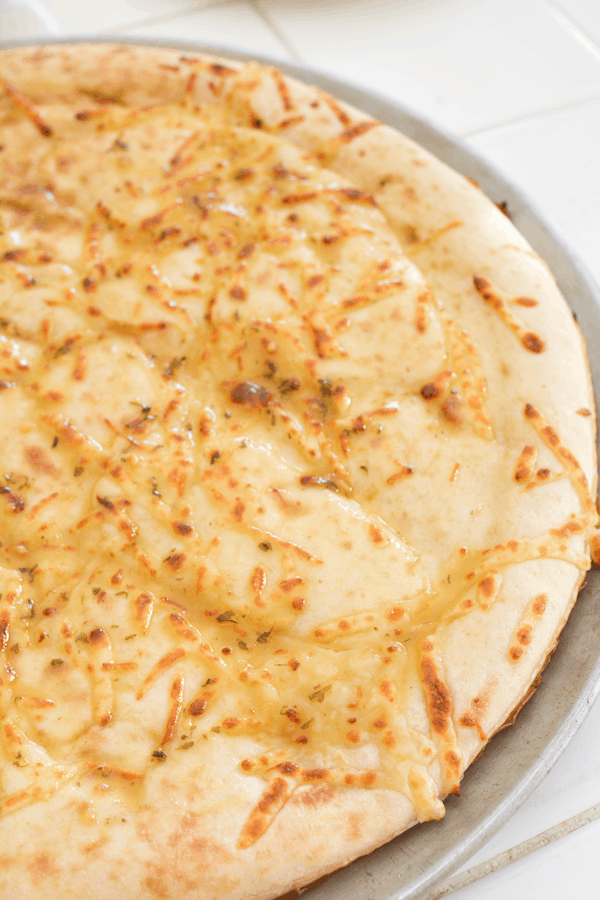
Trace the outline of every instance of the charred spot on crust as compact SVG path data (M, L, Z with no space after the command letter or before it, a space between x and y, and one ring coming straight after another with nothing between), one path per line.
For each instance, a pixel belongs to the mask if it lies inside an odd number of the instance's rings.
M339 137L339 141L342 143L348 143L356 138L361 136L374 127L378 126L380 123L375 120L358 122L357 124L345 130Z
M232 388L230 394L231 401L236 404L245 406L252 409L267 408L272 401L272 393L255 382L248 381L239 383Z
M233 299L242 301L246 299L247 293L245 289L239 285L234 285L230 290L230 295Z
M435 383L431 382L426 384L422 387L420 392L422 397L427 400L435 399L439 397L441 393L440 389Z
M304 780L309 781L321 781L326 779L329 775L329 770L324 768L316 768L314 769L306 769L302 771L302 775Z
M243 259L247 258L253 254L255 247L255 243L250 243L242 247L238 253L238 259Z
M454 751L450 750L445 753L445 759L448 764L454 769L458 771L460 770L461 761L458 755Z
M39 447L33 446L25 449L25 456L28 462L35 470L49 474L53 474L59 472L56 466L48 460L43 449Z
M223 77L232 74L236 74L236 70L232 68L221 63L211 63L209 66L210 71L214 74Z
M538 305L538 301L528 297L517 297L514 302L524 307L532 308Z
M550 426L546 426L540 431L550 445L554 447L558 445L560 442L558 435L554 429Z
M460 411L461 405L461 400L457 395L452 394L443 402L441 408L445 418L453 424L458 425L462 423L462 416Z
M14 261L19 259L26 254L26 250L22 249L16 249L5 252L1 257L2 261Z
M371 523L369 527L369 534L371 539L374 543L379 544L384 542L384 536L381 530Z
M185 536L190 535L193 531L193 526L185 522L178 521L173 523L173 529L179 534Z
M521 645L528 645L531 641L531 635L532 629L530 625L524 625L518 629L516 633L517 639Z
M276 766L276 769L280 772L285 775L295 775L299 771L299 767L295 763L289 762L285 762ZM290 710L287 711L290 712Z
M535 407L528 403L525 407L524 411L525 417L532 419L539 418L539 412Z
M294 794L295 802L301 804L310 808L314 808L324 804L332 800L334 796L334 792L330 785L324 784L314 785L307 790L300 791L296 794Z
M348 199L355 201L364 201L374 205L375 203L373 196L361 190L354 188L343 188L338 190L338 192Z
M427 704L434 730L439 733L445 732L448 727L448 721L452 713L452 701L450 693L444 682L440 679L433 659L424 656L421 662L421 670L427 694Z
M496 586L496 582L495 578L491 575L486 575L479 583L479 588L481 592L486 598L490 598L493 594Z
M390 681L384 680L381 684L379 689L381 694L390 702L394 702L395 697L392 685Z
M338 491L338 487L333 478L324 476L310 475L300 476L300 483L304 486L322 486L333 491Z
M475 275L473 278L473 282L476 289L485 296L485 292L489 292L491 285L488 280L481 276Z
M542 353L545 349L545 343L539 336L532 332L528 332L522 336L522 342L526 349L534 353Z
M197 698L190 704L189 709L189 714L196 717L202 715L206 710L208 703L207 699L201 698Z
M281 778L276 778L270 787L261 798L258 804L258 809L264 813L268 812L272 806L278 802L286 792L288 788L288 786L285 780Z
M279 584L280 589L286 593L288 593L303 584L305 579L300 576L294 576L287 579L282 580Z
M96 628L91 631L88 639L90 644L97 647L109 647L109 639L107 633L101 628Z
M183 565L186 559L186 555L182 553L174 553L169 556L165 561L167 565L172 571L176 571L180 569Z
M520 455L514 477L516 481L523 481L528 479L531 474L531 468L534 463L537 453L535 447L531 445L526 445Z

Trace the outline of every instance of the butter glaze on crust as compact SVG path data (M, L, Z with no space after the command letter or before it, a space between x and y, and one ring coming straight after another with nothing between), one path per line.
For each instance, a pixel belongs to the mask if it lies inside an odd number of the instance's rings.
M78 45L3 52L3 149L0 154L3 461L0 631L2 659L0 882L3 897L265 899L333 870L421 820L443 816L442 797L458 788L462 772L527 694L563 626L588 564L595 524L595 415L581 338L549 272L504 216L475 187L395 131L269 68L143 48Z

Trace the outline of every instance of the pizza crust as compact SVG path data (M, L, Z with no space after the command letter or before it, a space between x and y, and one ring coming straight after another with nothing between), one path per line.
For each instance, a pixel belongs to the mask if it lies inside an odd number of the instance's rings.
M406 508L438 512L396 520L395 493L379 497L377 511L419 552L421 565L436 592L435 611L446 630L420 636L419 667L403 684L408 726L431 739L437 759L428 767L441 796L458 787L461 774L523 698L556 643L589 563L589 540L595 525L596 458L594 405L581 337L550 273L510 223L476 187L398 133L311 88L263 67L145 48L73 45L3 52L1 72L44 115L57 102L87 114L111 104L128 107L168 103L221 104L227 109L227 124L283 136L375 200L402 247L432 288L415 307L416 330L441 323L463 408L444 401L443 428L473 426L461 439L460 467L441 478L429 478L439 458L432 454L425 474L402 480ZM135 781L103 769L106 793L67 769L54 775L66 783L53 793L0 819L2 895L74 898L84 894L92 900L139 897L265 900L335 869L391 839L415 822L415 808L402 792L338 785L317 773L299 785L284 768L265 792L266 772L250 775L239 764L260 754L260 739L226 737L207 741L203 757L191 765L184 753L145 773L143 796ZM434 372L423 384L420 397L397 417L403 428L419 427L449 385ZM486 491L485 508L457 509L456 478L466 478L466 496L473 497L469 471L477 466ZM277 812L257 841L239 844L259 812ZM297 627L308 636L323 620L356 613L331 606L331 616L315 614ZM468 616L454 617L456 594L445 596L439 579L463 583L460 599ZM135 747L136 735L122 722L113 724L123 745ZM101 758L104 739L101 725L90 730L90 744ZM356 757L357 772L371 772L367 749ZM16 96L8 92L2 111L12 117ZM545 484L541 470L564 474ZM533 467L525 449L533 445L538 457ZM453 516L460 522L453 530L446 525ZM168 697L156 708L167 713Z

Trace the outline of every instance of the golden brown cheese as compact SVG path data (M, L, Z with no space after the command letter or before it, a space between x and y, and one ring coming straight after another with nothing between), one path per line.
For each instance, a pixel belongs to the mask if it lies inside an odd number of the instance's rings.
M583 545L596 519L580 465L532 405L522 411L527 444L520 454L495 433L479 351L469 335L436 300L369 194L317 164L311 155L260 129L229 126L218 108L174 104L145 109L49 107L38 111L10 86L1 160L0 365L2 516L0 627L2 740L0 813L45 799L69 781L111 785L130 810L144 804L147 773L186 753L203 766L209 744L232 747L241 777L260 777L264 791L238 837L241 850L257 842L297 787L317 784L403 792L421 820L443 816L439 794L457 790L462 768L456 728L481 727L475 714L454 709L442 661L445 630L477 605L483 613L500 600L501 570L522 561L553 557L587 569ZM561 477L571 484L570 517L534 538L513 531L534 485ZM545 351L485 279L476 275L474 286L521 341L520 353ZM512 659L519 660L544 609L538 596L516 633ZM494 505L504 496L509 507L499 522ZM556 470L533 467L552 453ZM367 131L344 131L343 144Z

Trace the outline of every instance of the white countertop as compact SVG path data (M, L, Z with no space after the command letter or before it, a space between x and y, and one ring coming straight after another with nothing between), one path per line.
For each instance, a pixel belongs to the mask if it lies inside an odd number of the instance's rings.
M195 40L312 64L405 103L463 136L535 200L600 282L600 0L215 0L45 0L44 6L55 18L55 31L66 34L100 33ZM599 897L600 873L600 706L598 702L554 769L513 819L448 882L442 892L454 900L525 900ZM24 21L16 18L0 21L0 38L12 37ZM36 32L31 19L26 27Z

